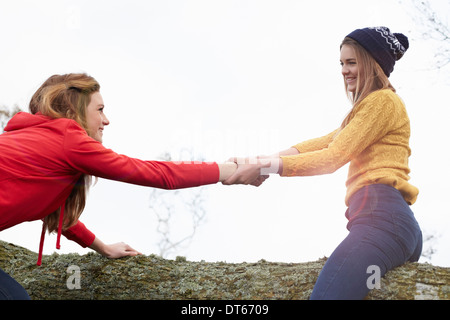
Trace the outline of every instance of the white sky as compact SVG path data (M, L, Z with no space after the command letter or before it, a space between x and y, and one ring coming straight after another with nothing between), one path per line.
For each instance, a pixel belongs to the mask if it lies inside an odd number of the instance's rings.
M177 153L182 148L192 149L195 157L221 162L231 157L275 153L297 143L329 132L337 128L350 107L344 92L339 63L339 45L345 35L357 28L381 25L410 36L410 50L397 64L390 79L405 102L411 119L412 131L411 182L421 190L418 200L412 208L425 234L435 234L438 238L432 247L437 251L431 262L436 265L450 266L449 210L447 205L450 155L448 143L449 95L449 78L444 76L445 71L430 71L434 48L417 37L417 30L404 7L392 0L368 1L205 0L201 1L0 1L0 105L18 105L26 111L30 97L44 80L56 73L85 72L95 77L102 85L102 93L111 125L105 130L104 145L120 153L147 160L154 159L166 151ZM192 260L239 262L264 260L286 262L311 261L330 254L347 234L344 202L347 165L332 175L301 178L272 177L261 187L216 185L205 187L207 216L190 245L176 253ZM87 206L81 220L101 239L108 243L123 241L146 254L158 253L155 217L149 208L150 189L101 179L91 190ZM31 222L0 232L0 239L38 251L41 222ZM190 231L190 212L179 212L178 223L171 227L182 236ZM60 253L89 251L63 238ZM55 236L47 236L44 251L47 255L55 251Z

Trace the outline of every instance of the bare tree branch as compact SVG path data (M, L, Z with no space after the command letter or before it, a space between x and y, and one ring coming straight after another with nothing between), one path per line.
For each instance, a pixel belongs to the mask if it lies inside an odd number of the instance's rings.
M2 133L4 128L10 119L11 118L17 113L21 111L21 109L16 105L11 109L5 106L0 106L0 127L1 131L0 133Z
M189 244L194 237L198 228L204 221L206 214L204 207L205 198L205 187L194 188L177 190L169 190L153 189L150 194L150 207L157 219L157 231L160 236L158 244L160 256L166 257L170 254L176 253L181 247ZM158 158L164 161L203 161L203 159L194 159L192 150L182 149L176 158L167 151ZM174 231L174 229L181 224L182 230ZM190 214L191 223L184 223L187 219Z
M439 69L443 68L450 63L450 28L448 18L443 16L444 14L448 15L450 7L450 1L445 2L441 1L438 4L446 8L438 8L435 1L433 6L429 0L407 0L399 2L403 5L411 5L414 11L412 18L416 25L419 33L422 39L432 41L436 43L437 49L435 53L436 67Z

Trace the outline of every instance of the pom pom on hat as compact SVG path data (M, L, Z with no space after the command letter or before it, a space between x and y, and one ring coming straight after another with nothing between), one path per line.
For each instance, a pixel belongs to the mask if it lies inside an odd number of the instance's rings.
M387 77L389 77L394 68L395 62L402 57L409 47L409 42L407 37L400 33L391 33L387 27L374 27L370 28L358 29L346 36L358 42L364 49L366 49L382 68Z
M397 59L395 60L399 60L404 54L409 47L409 42L407 37L401 33L394 33L394 35L398 40L403 47L404 47L404 51L401 51L397 53Z

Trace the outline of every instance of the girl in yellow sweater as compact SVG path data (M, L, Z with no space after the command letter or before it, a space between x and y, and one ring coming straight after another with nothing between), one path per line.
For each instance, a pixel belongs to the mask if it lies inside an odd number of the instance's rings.
M422 248L422 233L410 207L416 200L419 190L409 183L408 157L412 154L409 146L410 124L405 106L388 79L396 61L401 58L409 46L407 37L402 34L394 34L386 27L356 29L346 37L340 47L340 59L346 91L354 106L339 128L325 136L300 143L273 156L254 159L234 159L239 166L237 172L223 184L250 184L258 186L273 172L285 176L307 176L332 173L350 161L347 183L346 203L349 234L334 251L327 261L312 292L311 299L363 299L369 290L379 286L378 278L390 270L408 261L418 261Z

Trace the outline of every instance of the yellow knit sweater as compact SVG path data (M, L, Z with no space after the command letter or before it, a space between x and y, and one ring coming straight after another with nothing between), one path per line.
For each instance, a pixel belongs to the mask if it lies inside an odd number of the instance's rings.
M391 89L376 91L370 94L353 110L348 123L343 129L338 129L325 136L300 143L294 146L301 154L290 156L282 156L283 166L282 176L308 176L332 173L350 161L348 176L346 183L347 189L345 202L348 206L350 197L363 186L380 183L392 186L399 190L407 203L412 204L417 200L418 189L408 183L409 175L408 159L411 153L409 145L410 131L410 122L403 102Z

